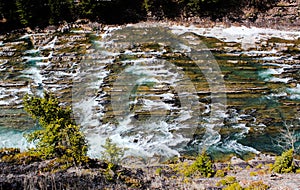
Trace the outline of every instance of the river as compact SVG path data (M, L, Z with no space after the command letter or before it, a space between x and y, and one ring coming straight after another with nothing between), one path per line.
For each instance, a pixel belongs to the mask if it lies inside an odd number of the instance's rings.
M86 136L90 145L89 156L99 157L102 145L108 136L120 146L127 148L126 155L141 157L170 157L183 154L194 154L204 149L217 157L234 154L241 156L263 152L278 153L282 150L276 144L280 129L293 125L297 135L299 129L300 77L300 32L238 26L227 27L217 26L210 28L190 27L157 23L140 23L117 27L105 26L102 32L78 28L65 32L22 34L0 36L0 109L0 147L17 147L24 149L35 146L23 139L23 134L36 129L36 125L22 109L22 97L27 93L41 96L44 90L51 92L58 96L63 105L71 106L77 122Z

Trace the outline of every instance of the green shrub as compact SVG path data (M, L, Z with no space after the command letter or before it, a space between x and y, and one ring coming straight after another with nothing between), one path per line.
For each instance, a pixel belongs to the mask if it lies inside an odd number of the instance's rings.
M102 153L102 157L104 160L116 165L118 165L119 164L121 160L124 155L126 149L118 147L115 143L112 143L112 140L109 138L107 138L105 144L101 146L104 148L104 151L100 152Z
M281 156L276 157L275 162L273 166L273 171L277 173L287 173L294 172L295 170L295 168L293 160L293 149L290 149L289 151L283 152Z
M56 158L61 163L69 165L78 165L87 162L87 143L84 136L80 130L79 126L76 126L74 121L71 116L71 109L69 108L63 109L59 104L58 100L52 96L45 93L43 98L26 95L23 100L24 109L35 119L39 122L41 129L26 135L27 140L30 141L36 142L36 149L29 151L33 154L38 156L43 159L49 159Z
M191 164L187 162L180 162L179 160L177 164L169 164L173 170L179 173L179 174L183 174L186 177L197 176L208 177L212 177L214 174L213 166L212 161L205 151L201 153L203 154L199 154L194 162Z
M200 174L202 176L207 177L211 177L213 176L215 172L214 173L212 161L205 151L203 151L201 155L200 153L199 157L198 155L194 163L191 164L188 169L189 173L188 172L189 176L193 174Z

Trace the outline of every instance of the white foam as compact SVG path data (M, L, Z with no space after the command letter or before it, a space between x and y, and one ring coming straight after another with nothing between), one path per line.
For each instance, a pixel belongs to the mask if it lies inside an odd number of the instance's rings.
M23 151L29 148L33 148L36 146L32 143L28 143L28 142L24 137L24 132L18 131L11 129L3 129L1 130L0 131L0 147L3 148L20 148L22 152Z
M257 150L251 147L243 145L237 142L237 140L230 140L225 142L224 142L221 147L231 151L234 151L235 153L244 154L246 152L251 152L257 154L261 153Z
M274 82L278 82L287 83L291 80L293 80L293 78L281 78L273 77L269 79L269 81Z
M24 56L23 59L24 60L28 61L26 62L35 61L47 60L51 58L52 58L53 54L53 52L50 52L48 56L47 57L43 56L32 57L30 56Z
M51 41L46 45L41 47L42 50L50 49L50 50L54 49L55 44L57 40L57 36L56 35L52 41Z
M87 30L71 30L72 33L81 34L87 34L92 32L88 30Z
M27 39L31 37L33 35L31 34L26 34L22 36L18 39Z
M259 76L263 78L265 81L274 82L278 82L287 83L291 80L294 79L289 77L284 78L276 77L272 75L279 75L283 73L285 69L282 67L280 68L275 69L271 68L266 70L259 73ZM283 66L285 65L280 65Z
M40 50L38 49L33 49L25 51L25 54L34 54L40 52Z
M266 57L258 58L259 60L268 61L273 61L281 59L283 57L274 56L270 57L268 56L264 56Z
M276 54L277 52L277 50L273 49L269 51L258 51L254 50L248 51L244 51L243 54L249 55L253 55L257 56L257 55L272 54Z
M35 83L36 84L42 84L44 79L45 79L41 74L39 69L35 67L32 67L30 68L21 72L24 74L19 77L27 77L33 79L33 80Z
M100 126L99 118L95 117L94 112L94 108L99 106L95 98L93 97L88 98L88 97L85 99L84 99L77 103L73 103L73 109L75 113L79 119L77 122L83 127Z
M253 27L249 28L244 26L234 26L228 27L220 26L216 26L212 28L202 28L196 27L192 25L188 27L182 26L171 26L172 32L179 35L188 32L192 32L202 36L210 37L214 37L226 42L234 42L241 43L243 49L246 50L251 48L255 48L256 44L254 43L273 38L279 38L289 40L294 40L300 38L300 31L294 31L288 30L290 31L278 30L265 28L261 28Z
M296 99L299 100L300 98L300 84L296 84L298 85L294 88L288 88L287 91L290 95L291 100L292 99Z
M39 66L47 66L51 64L51 62L49 61L45 62L36 62L36 65Z
M121 147L127 148L126 155L124 156L133 156L146 158L152 157L155 155L159 155L169 157L179 155L179 152L171 147L175 146L179 144L188 142L188 139L184 138L182 135L169 132L170 124L163 122L156 122L145 124L142 126L132 126L128 123L131 121L125 118L124 123L120 123L120 124L117 128L112 127L109 131L107 129L104 133L104 128L108 129L111 128L107 125L100 128L98 132L94 133L88 137L89 141L91 144L91 148L89 151L89 155L95 157L101 156L100 153L103 150L101 146L106 142L104 140L108 137L110 137L114 143ZM132 131L132 133L129 132Z

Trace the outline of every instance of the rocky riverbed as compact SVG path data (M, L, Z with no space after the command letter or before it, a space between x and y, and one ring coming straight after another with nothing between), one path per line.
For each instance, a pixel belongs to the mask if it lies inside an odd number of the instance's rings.
M82 127L91 145L91 155L98 156L96 151L107 137L113 137L116 143L131 147L130 156L138 149L138 155L151 156L157 151L168 157L183 152L193 151L197 146L213 146L211 151L242 154L262 151L273 152L277 149L272 143L283 124L283 120L296 125L299 114L299 70L300 32L296 30L288 31L253 27L217 25L211 28L202 28L196 25L186 26L147 22L133 25L119 26L103 26L95 23L79 24L69 24L53 29L49 27L44 31L25 30L20 33L13 33L1 36L1 56L0 60L1 92L0 103L1 109L0 118L2 147L13 146L24 148L29 146L21 135L33 129L34 124L22 110L22 98L25 93L40 95L46 90L56 94L62 103L73 107L75 119ZM221 96L210 95L218 77L223 86L219 86L222 91L221 102L212 102ZM213 120L211 116L223 120L215 128L208 124ZM211 107L221 109L220 104L224 107L218 114L212 115ZM213 62L217 68L212 72L210 80L207 74ZM207 52L210 64L203 64L204 58L202 52ZM150 125L144 125L147 118L156 120ZM198 54L191 54L189 48L194 48ZM11 136L15 137L19 141L11 141ZM125 91L130 90L131 95Z

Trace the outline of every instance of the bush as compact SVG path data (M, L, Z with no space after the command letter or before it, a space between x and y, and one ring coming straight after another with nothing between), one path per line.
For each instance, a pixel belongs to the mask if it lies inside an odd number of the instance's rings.
M105 144L101 146L106 150L102 151L102 158L107 161L111 163L116 165L119 164L119 163L124 155L124 153L126 149L118 147L115 143L112 143L112 140L109 138L107 138Z
M41 128L41 129L26 135L27 140L36 142L36 149L30 150L31 153L38 156L43 159L47 159L58 158L57 160L62 163L69 165L78 165L87 161L87 143L84 136L81 132L78 125L77 127L74 121L71 116L71 112L70 108L63 109L59 104L58 100L52 96L45 93L44 98L34 97L26 95L23 100L24 108L32 117L32 118L37 120Z
M214 174L213 166L212 162L210 158L206 153L206 152L201 153L203 154L198 155L195 161L191 164L188 162L182 162L178 160L178 163L176 164L170 164L171 168L175 171L180 174L182 174L186 177L197 176L208 177L212 177Z
M294 162L293 157L293 149L290 149L289 151L283 152L281 156L276 157L275 162L273 167L273 171L277 173L287 173L294 172L295 170Z
M213 166L212 162L210 158L205 151L203 153L198 156L197 157L194 163L189 166L188 171L189 171L188 173L189 175L194 174L200 174L201 176L208 177L212 177L214 174Z

